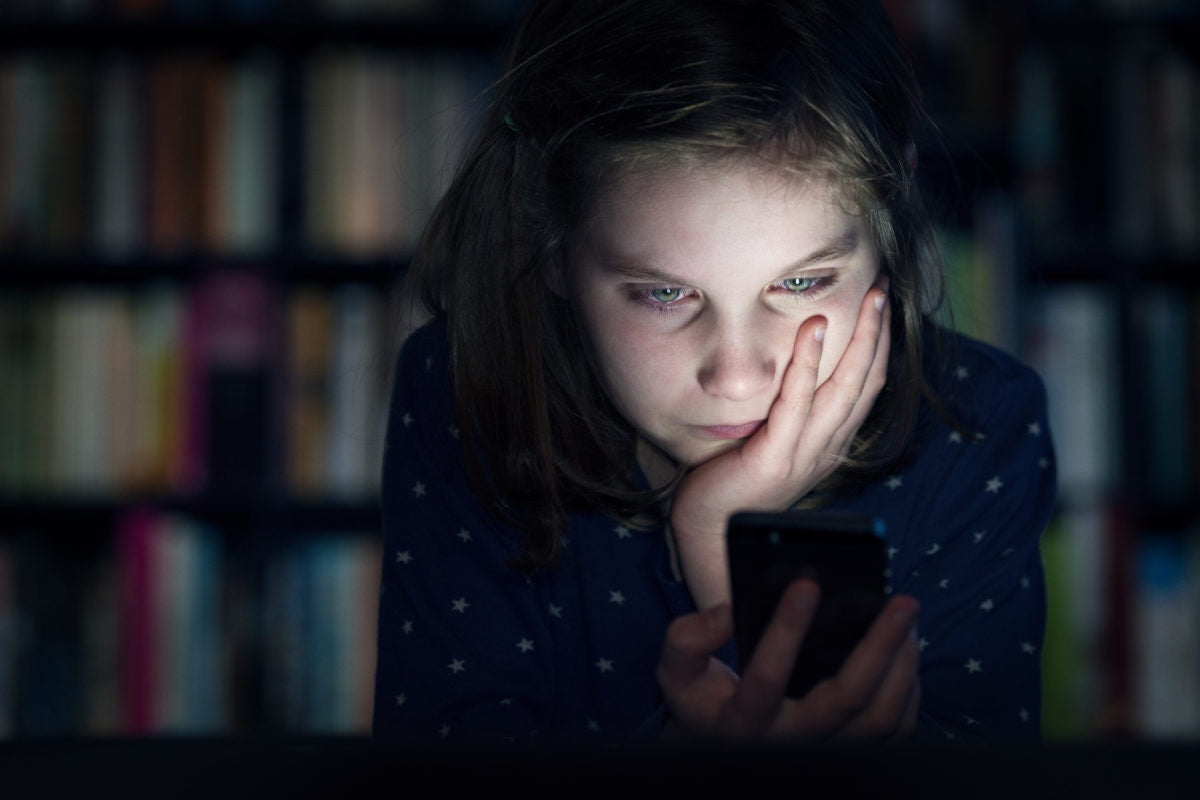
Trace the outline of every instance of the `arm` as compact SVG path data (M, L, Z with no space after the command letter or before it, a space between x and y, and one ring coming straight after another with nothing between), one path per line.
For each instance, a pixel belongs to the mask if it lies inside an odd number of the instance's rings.
M920 540L902 543L903 563L896 563L896 588L922 597L922 679L925 689L921 728L942 737L959 739L1004 736L1038 736L1041 701L1040 664L1045 621L1045 589L1038 541L1055 504L1055 469L1043 388L1036 375L1007 358L973 347L964 349L964 379L954 378L963 398L955 410L982 438L955 436L947 429L932 442L926 461L940 468L913 475L899 491L913 491L911 518L904 527Z
M454 742L469 739L524 741L543 725L548 647L544 604L539 603L539 588L505 566L517 540L490 520L474 500L461 470L442 360L431 361L428 371L419 333L402 358L391 408L383 477L384 557L380 605L374 729L377 736L447 739Z

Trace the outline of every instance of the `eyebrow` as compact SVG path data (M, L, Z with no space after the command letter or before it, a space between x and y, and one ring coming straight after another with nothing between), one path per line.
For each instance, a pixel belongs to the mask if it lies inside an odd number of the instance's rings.
M850 228L810 253L787 266L781 274L789 274L850 255L858 249L860 238L858 228ZM641 262L628 260L618 260L607 263L606 268L633 281L656 282L676 284L685 284L688 282L675 277L664 271Z

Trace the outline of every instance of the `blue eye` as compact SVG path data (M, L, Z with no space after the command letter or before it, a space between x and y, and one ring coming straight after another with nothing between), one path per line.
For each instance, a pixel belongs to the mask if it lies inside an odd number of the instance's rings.
M786 290L796 293L802 293L810 290L820 282L820 279L808 277L795 277L784 279L781 283Z
M678 287L659 287L661 288L652 289L647 292L647 295L657 302L664 303L670 303L676 301L682 296L683 292L682 288Z

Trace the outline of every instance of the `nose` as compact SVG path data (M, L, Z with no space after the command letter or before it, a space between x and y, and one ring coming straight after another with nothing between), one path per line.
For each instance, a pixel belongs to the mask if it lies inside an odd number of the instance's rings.
M699 367L697 379L704 392L710 395L733 401L749 400L769 389L773 384L780 365L778 354L773 353L765 331L755 331L751 325L723 326L709 333L709 345Z

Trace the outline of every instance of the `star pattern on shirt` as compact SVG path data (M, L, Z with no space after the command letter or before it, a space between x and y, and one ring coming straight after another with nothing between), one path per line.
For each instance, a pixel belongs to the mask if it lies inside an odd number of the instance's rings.
M1038 473L1053 468L1052 443L1045 422L1023 414L995 417L1005 426L993 428L967 413L958 419L959 430L944 426L929 438L929 448L939 453L941 473L921 460L903 463L903 471L887 474L870 490L900 510L894 517L883 513L888 533L886 590L916 594L929 608L954 609L954 627L932 626L933 632L916 641L924 663L937 664L945 674L952 670L978 688L971 693L992 693L1017 665L1034 663L1039 650L1034 631L1015 629L1011 638L980 644L960 634L988 618L994 633L1009 631L995 625L1008 625L1007 607L1034 601L1020 600L1014 582L1026 591L1033 584L1029 575L1020 575L1021 563L1004 568L1007 584L991 583L987 567L1000 558L1027 551L1002 545L1011 541L1003 524L988 525L987 504L1020 503L1028 496L1026 488L1043 480ZM522 615L520 624L501 628L492 614L491 594L472 603L452 588L439 585L440 593L429 591L438 608L403 608L412 617L393 616L389 627L394 642L400 642L420 625L422 650L426 644L425 631L436 632L431 638L445 639L431 651L425 677L436 675L448 686L471 687L448 692L475 692L476 681L491 680L492 664L472 650L450 650L452 642L480 642L480 624L487 635L512 637L492 640L493 652L506 652L510 665L523 664L529 675L542 675L541 667L562 636L575 636L574 631L595 629L598 619L620 631L627 630L630 616L641 618L644 602L657 603L658 595L646 596L641 583L628 583L630 572L590 574L590 584L560 586L546 582L540 574L524 575L522 592L537 604L529 607L553 632L554 647L541 646L543 633L525 623L532 618ZM414 593L413 574L428 574L430 564L438 564L443 552L461 553L464 559L493 558L498 551L491 526L473 508L456 508L457 488L448 493L442 474L419 471L414 465L433 462L413 460L413 468L400 472L391 490L392 497L404 496L412 509L448 506L451 512L442 518L422 509L411 520L403 515L394 517L410 529L392 541L396 572L388 594L404 595L406 603ZM599 639L590 646L576 649L579 672L613 691L646 670L613 642L621 640L619 633L615 640ZM1009 727L1016 727L1016 717L1029 724L1034 701L1016 693L1005 709L972 705L967 709L944 709L940 719L967 739L975 737L964 728L988 727L1006 717ZM947 526L917 532L900 513L912 504L931 502L931 476L937 476L939 490L947 482L957 487L948 495L966 505L960 519ZM624 544L609 550L623 553L638 552L643 541L656 541L662 537L636 536L627 521L611 517L592 528L569 527L566 532L578 536L570 555L582 563L590 548L599 547L603 534ZM421 438L406 432L410 442L453 442L460 435L441 406L432 409L419 405L392 418L405 428L414 428L420 419ZM401 687L412 691L413 682L382 684L379 695L384 712L412 718L426 704L425 689L410 699ZM983 392L992 388L990 368L973 363L956 368L950 377L965 382L974 372L981 377L957 390L969 401L981 400ZM599 733L602 718L606 736L622 736L594 707L590 716L581 713L574 720L574 729ZM450 736L449 724L434 728L446 717L425 719L423 731ZM413 538L418 535L439 541L443 549L432 553ZM988 405L966 405L962 407L992 414ZM450 624L443 624L445 603L451 604ZM979 444L980 448L960 447L966 437ZM415 649L410 643L403 658L416 659ZM514 739L521 742L529 733L527 727ZM460 573L445 572L458 582ZM967 563L972 571L959 574ZM923 613L922 633L927 632ZM440 530L450 535L434 536ZM626 570L631 562L620 562ZM956 738L953 729L946 736ZM475 586L464 582L459 587Z

